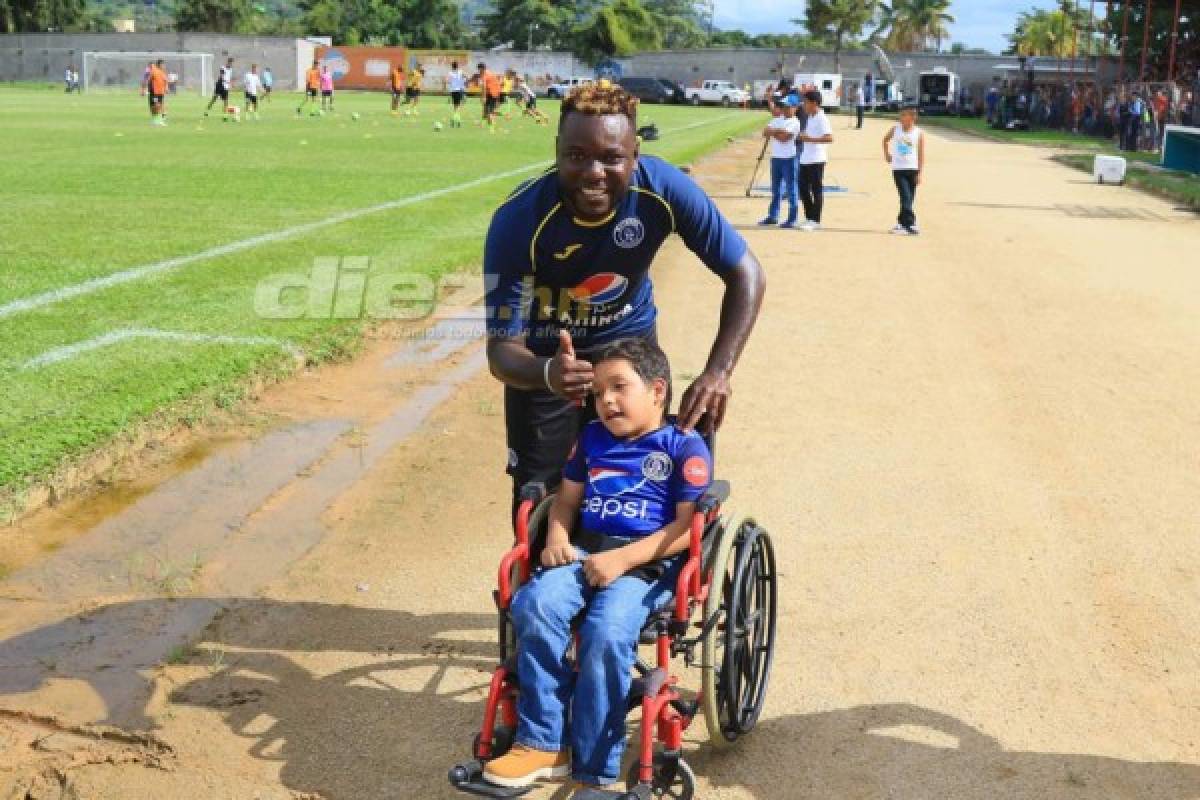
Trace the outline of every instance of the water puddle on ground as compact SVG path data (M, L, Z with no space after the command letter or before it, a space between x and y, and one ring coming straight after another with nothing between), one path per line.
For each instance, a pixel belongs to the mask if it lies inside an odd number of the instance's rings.
M157 468L26 520L0 552L12 565L0 588L0 691L6 710L52 710L76 723L99 722L137 728L147 722L141 715L150 686L145 671L170 659L220 613L280 577L327 534L323 513L401 442L420 429L426 418L464 382L482 370L486 359L471 330L482 325L478 320L445 320L422 335L371 341L359 359L307 373L268 391L254 409L274 422L270 427L196 441ZM88 685L91 704L60 693L64 678Z

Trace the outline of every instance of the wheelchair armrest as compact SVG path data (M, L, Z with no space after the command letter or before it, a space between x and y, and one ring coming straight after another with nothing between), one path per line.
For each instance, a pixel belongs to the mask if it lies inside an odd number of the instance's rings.
M729 482L724 480L714 480L710 487L697 503L696 510L700 513L706 515L713 510L727 501L731 491Z
M535 507L544 499L547 494L547 490L545 484L541 482L530 482L522 486L519 492L519 500L523 501L527 500L531 501Z

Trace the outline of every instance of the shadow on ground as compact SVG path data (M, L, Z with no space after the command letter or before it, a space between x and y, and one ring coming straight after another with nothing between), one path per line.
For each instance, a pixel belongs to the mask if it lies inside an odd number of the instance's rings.
M105 633L138 619L171 617L192 603L203 613L215 605L226 608L186 658L188 664L208 667L170 693L170 703L213 710L234 734L245 739L250 757L279 763L281 782L290 789L338 800L453 796L444 779L448 765L467 756L494 659L494 615L486 613L421 614L338 605L213 598L116 604L0 643L0 665L9 666L17 655L56 662L54 677L87 680L101 696L119 684L126 693L132 681L149 697L150 682L139 674L115 676L110 668L87 672L72 669L75 647L111 651L130 631L105 642ZM938 797L959 800L1193 800L1200 796L1200 766L1177 763L1148 763L1089 755L1005 750L996 739L963 721L926 708L899 703L770 718L729 750L717 751L706 745L688 755L697 773L714 787L741 790L757 800L931 800ZM0 669L0 691L31 691L33 673ZM81 642L80 630L93 630L95 637Z

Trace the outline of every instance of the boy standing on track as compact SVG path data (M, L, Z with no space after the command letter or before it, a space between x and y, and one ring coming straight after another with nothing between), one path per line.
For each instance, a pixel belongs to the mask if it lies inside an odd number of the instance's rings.
M321 81L321 74L318 65L318 61L314 59L312 66L305 72L305 88L306 94L300 105L296 110L297 115L300 115L309 102L316 102L319 94Z
M460 110L464 99L467 81L465 73L461 70L456 62L452 62L450 71L447 77L447 88L452 106L452 114L450 122L451 127L462 127L462 122Z
M798 218L798 208L796 160L796 137L801 133L801 125L795 118L796 100L790 95L786 95L773 106L776 114L763 131L762 136L770 140L771 156L771 179L772 197L767 216L759 224L764 226L777 224L782 199L785 193L789 203L789 215L781 227L794 228Z
M921 182L922 171L925 164L925 141L922 130L916 125L917 111L915 107L908 106L900 112L899 123L886 134L883 140L884 161L891 165L896 186L900 196L901 208L896 226L890 232L902 235L919 235L913 208L917 188Z
M258 103L259 93L262 86L262 81L257 71L257 64L252 64L249 71L244 74L243 79L244 105L244 110L248 117L252 110L256 119L258 119Z
M157 126L166 126L165 113L165 95L167 91L167 76L163 66L164 60L160 59L150 65L146 83L146 89L149 99L151 118L151 124Z
M229 92L233 79L233 64L234 60L231 56L227 61L225 65L221 67L214 88L214 92L205 111L205 116L208 116L214 102L220 99L222 103L221 109L223 114L225 108L228 107Z
M804 94L804 102L807 118L805 129L797 140L805 145L799 156L800 168L799 183L801 199L804 205L806 220L799 228L804 231L811 232L820 231L823 208L823 178L827 159L827 145L833 142L832 128L821 106L822 96L818 90L810 90Z
M625 741L625 716L639 634L650 613L668 601L685 559L679 557L688 547L688 531L696 504L711 483L712 458L700 434L679 429L665 418L671 399L670 367L661 349L648 339L628 338L601 349L595 364L595 410L600 418L585 426L562 473L562 482L552 508L540 567L512 599L512 620L517 639L517 668L521 689L517 703L518 724L514 746L506 754L485 764L484 777L489 783L512 788L530 787L538 779L571 776L586 786L608 786L618 780ZM563 657L573 636L572 621L582 612L575 665ZM562 331L561 349L571 351L570 334Z

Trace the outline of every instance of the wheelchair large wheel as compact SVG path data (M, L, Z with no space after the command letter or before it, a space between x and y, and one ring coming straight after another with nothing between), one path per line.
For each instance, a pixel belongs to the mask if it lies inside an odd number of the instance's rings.
M721 531L713 554L710 591L705 605L704 620L707 630L702 643L702 700L711 741L718 747L727 746L754 727L761 712L769 680L776 631L777 587L774 552L769 535L751 519L726 527Z

